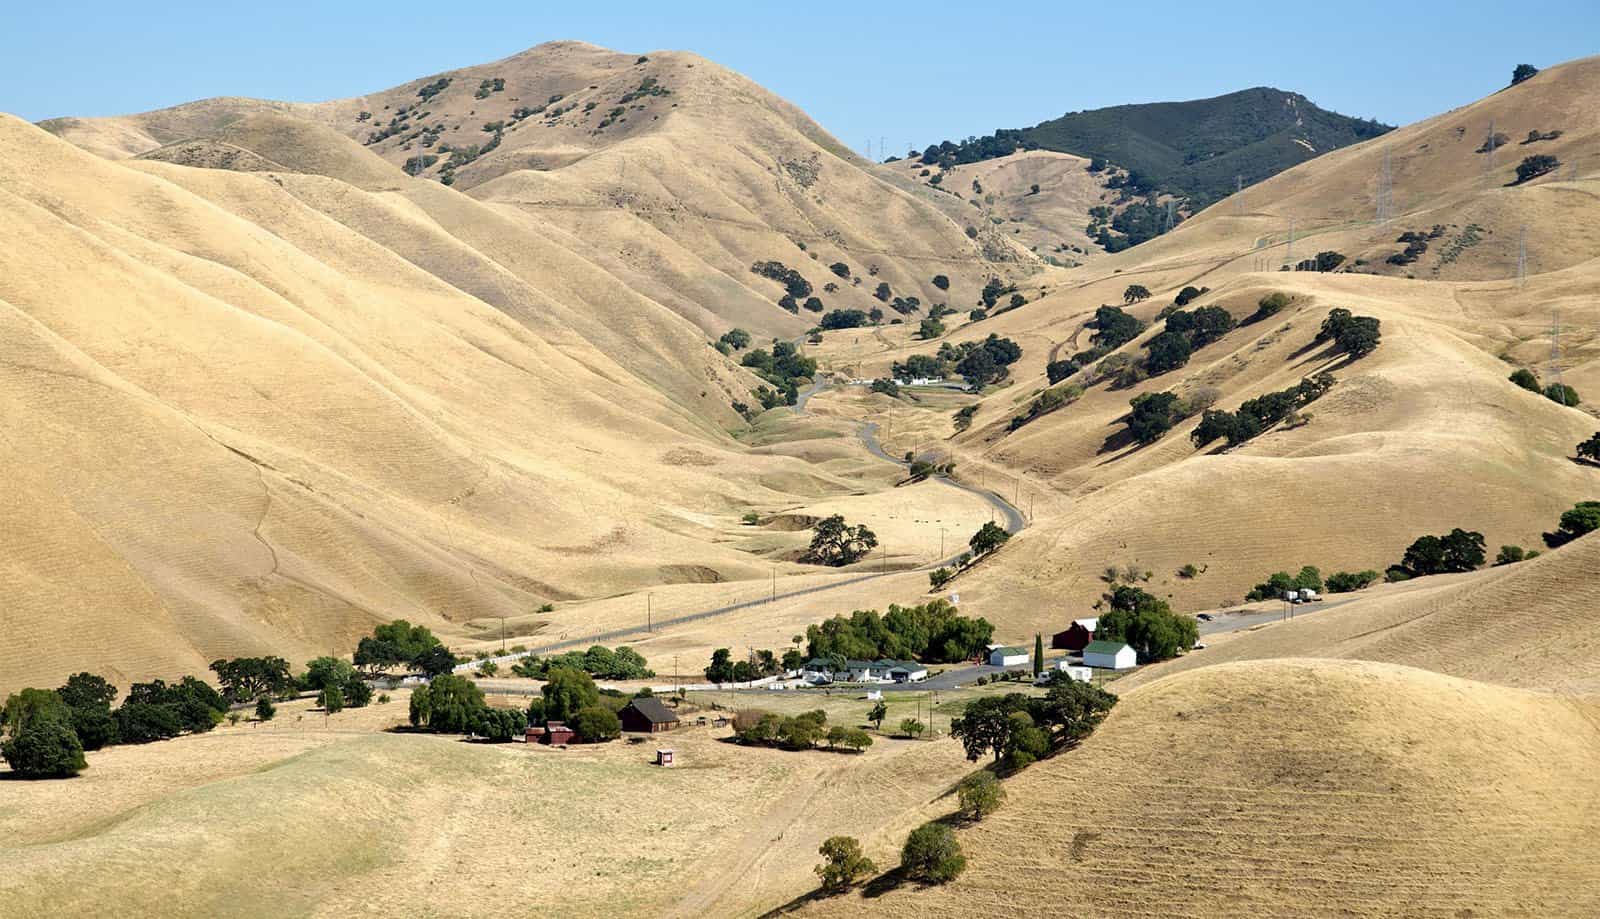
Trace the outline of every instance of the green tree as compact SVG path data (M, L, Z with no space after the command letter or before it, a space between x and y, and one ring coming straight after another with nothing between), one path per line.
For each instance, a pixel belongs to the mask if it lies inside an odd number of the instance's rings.
M708 681L719 683L733 682L733 666L730 649L726 648L714 649L710 664L703 670Z
M231 702L246 702L262 696L280 697L288 693L293 687L293 680L288 662L280 657L260 657L254 658L220 659L211 663L210 668L217 676L224 698Z
M881 730L882 722L887 716L888 711L885 701L879 700L871 709L867 716L867 720L872 721L877 729Z
M1132 304L1149 298L1151 295L1150 291L1142 285L1136 284L1130 284L1124 291L1124 301L1128 304Z
M255 714L258 721L263 722L271 721L275 717L276 709L271 700L265 697L261 697L257 701L255 708Z
M1575 454L1581 459L1586 459L1600 464L1600 432L1596 432L1591 438L1577 445Z
M998 810L1005 800L1006 792L998 779L990 771L980 770L962 779L957 787L960 812L970 820L978 820Z
M952 570L947 567L940 567L929 573L930 588L934 591L942 590L953 578L955 574Z
M940 274L933 277L932 282L934 286L940 290L945 291L949 290L950 282L947 276Z
M1032 661L1032 671L1034 676L1037 677L1043 672L1044 664L1044 651L1042 639L1042 634L1036 633L1034 650Z
M306 689L319 691L331 687L343 687L355 674L355 670L351 663L329 656L321 656L307 663L307 672L301 680Z
M1170 392L1143 393L1129 401L1132 409L1127 418L1128 429L1139 444L1147 445L1160 439L1181 417L1181 404L1177 396Z
M804 561L836 567L851 564L865 557L878 543L875 534L863 524L854 526L846 524L842 515L833 515L817 522L813 528L813 537L807 552L802 557Z
M752 339L750 333L743 329L735 327L722 335L719 341L733 350L743 350L751 344Z
M549 721L567 722L583 709L598 706L600 702L599 692L592 678L583 671L565 667L555 667L548 671L545 684L541 691L545 706L545 716Z
M1106 717L1117 702L1117 697L1101 688L1074 680L1062 673L1049 682L1044 696L1030 702L1030 711L1036 723L1050 732L1057 743L1075 743L1088 736Z
M1444 573L1472 571L1485 562L1485 541L1481 533L1456 528L1444 536L1427 535L1417 539L1407 548L1401 564L1406 573L1413 577Z
M342 686L327 686L318 693L316 700L318 705L322 707L327 714L337 713L345 707L345 700Z
M1524 368L1519 368L1510 375L1509 380L1521 388L1537 393L1542 391L1538 378L1531 370Z
M957 877L966 868L966 860L951 829L941 823L929 822L914 830L908 837L902 849L901 868L908 878L934 884L943 884Z
M115 713L116 731L119 742L127 744L139 744L172 738L182 733L184 729L174 706L124 700Z
M402 666L415 670L422 669L421 662L436 648L441 647L439 640L424 626L412 624L405 620L394 621L376 626L372 635L360 641L353 659L355 666L377 671L387 667Z
M5 739L0 745L0 754L19 777L34 779L71 777L87 767L83 747L72 727L72 711L57 692L51 690L25 689L8 698L4 709Z
M1557 157L1549 154L1538 154L1525 157L1516 168L1517 178L1515 184L1521 184L1554 171L1561 165Z
M918 337L923 340L930 340L935 339L943 335L946 331L944 325L936 319L927 318L920 321L918 333Z
M984 524L969 540L969 546L975 555L983 555L996 550L1009 541L1010 535L1004 528L991 521Z
M471 730L478 712L486 706L482 690L468 678L455 674L444 674L413 690L410 705L410 724L438 733L466 733Z
M597 743L616 739L621 733L620 722L615 712L599 704L592 704L582 708L572 718L570 724L581 741L587 743Z
M875 864L863 854L859 843L855 838L847 836L833 836L824 841L818 850L824 861L814 868L824 890L830 892L838 892L849 888L877 871Z
M373 694L371 686L358 676L354 676L340 688L346 706L350 708L362 708L370 704Z
M87 672L80 672L70 677L65 685L58 690L59 696L69 709L72 726L84 749L91 751L116 742L116 726L110 703L117 697L117 689L103 678Z
M1144 344L1149 353L1145 361L1145 366L1150 375L1157 375L1181 368L1189 361L1192 351L1188 337L1169 328L1156 335Z
M1081 369L1077 363L1068 358L1049 362L1046 367L1047 379L1052 386L1068 378Z
M1281 312L1292 301L1287 294L1280 291L1276 291L1261 298L1258 302L1257 311L1247 320L1252 322L1264 319Z
M1538 73L1538 69L1531 64L1517 64L1513 71L1510 85L1514 86L1530 78Z
M899 730L902 735L909 738L914 739L926 731L926 724L913 717L909 717L902 720L899 725Z
M1525 550L1521 547L1516 545L1502 545L1494 561L1494 566L1500 566L1518 563L1525 560L1526 556Z
M1579 395L1573 387L1562 383L1552 383L1545 386L1543 394L1546 398L1561 405L1569 407L1575 407L1581 403Z
M459 662L453 653L442 645L437 645L425 652L417 659L413 663L427 678L432 679L445 674L449 674Z
M969 760L976 761L986 753L991 753L997 763L1011 746L1012 732L1018 725L1009 717L1015 713L1026 713L1028 709L1028 697L1020 693L1010 693L1004 696L983 697L968 703L961 716L952 721L951 735L961 741Z
M1382 576L1375 570L1365 570L1360 572L1337 572L1328 576L1326 583L1327 590L1331 593L1343 593L1363 589L1378 580Z
M1560 533L1565 540L1575 539L1600 529L1600 501L1582 501L1561 515L1559 526Z

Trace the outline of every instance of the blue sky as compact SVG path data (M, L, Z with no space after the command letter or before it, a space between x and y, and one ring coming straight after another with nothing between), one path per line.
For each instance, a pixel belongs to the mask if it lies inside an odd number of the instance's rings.
M0 109L33 120L65 115L105 115L139 111L221 94L316 102L381 89L427 74L503 57L544 41L572 37L629 52L688 49L736 69L799 105L857 151L886 137L891 152L1004 127L1023 127L1068 111L1128 102L1197 98L1262 84L1300 92L1328 109L1403 124L1468 102L1504 86L1515 63L1545 65L1600 52L1600 4L1592 0L1548 0L1539 4L1486 2L1339 3L1316 6L1183 0L1133 4L1002 3L678 2L432 2L341 0L261 4L80 2L59 5L16 1L0 26L8 52Z

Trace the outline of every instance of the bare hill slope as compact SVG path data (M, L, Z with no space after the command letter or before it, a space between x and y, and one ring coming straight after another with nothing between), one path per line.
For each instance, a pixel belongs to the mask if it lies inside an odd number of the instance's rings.
M217 656L269 651L292 657L346 647L374 622L400 616L435 622L528 612L546 601L614 592L707 570L732 579L771 570L719 536L748 506L853 491L857 486L792 457L751 455L724 433L755 381L709 348L697 328L594 266L577 237L530 214L483 204L435 183L408 183L406 192L368 191L326 176L194 169L159 162L109 163L14 119L0 118L9 168L0 179L0 207L15 242L0 253L0 372L9 420L0 448L19 487L5 504L6 641L0 673L50 685L71 671L94 666L116 681L203 670Z
M223 140L300 171L322 171L284 151L307 141L294 119L331 127L409 173L450 183L478 198L558 223L587 242L593 258L641 293L678 311L714 337L731 324L792 337L816 322L816 314L788 314L777 306L783 287L750 273L754 262L776 261L803 274L826 309L881 306L871 295L880 283L923 304L974 298L996 262L1032 261L997 230L969 241L962 226L927 201L932 194L881 178L798 109L743 77L695 55L675 51L633 56L578 42L555 42L496 62L435 75L366 96L312 105L221 98L117 119L48 121L44 126L90 151L114 156L145 155L157 147L203 139ZM324 158L332 174L351 182L350 157ZM934 274L947 275L955 285L948 296L931 284ZM826 267L838 261L849 267L849 277L839 278Z

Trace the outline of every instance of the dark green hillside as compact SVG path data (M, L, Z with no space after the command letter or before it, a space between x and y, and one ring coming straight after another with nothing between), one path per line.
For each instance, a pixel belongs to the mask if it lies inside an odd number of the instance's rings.
M1353 118L1319 108L1301 95L1261 86L1209 99L1176 102L1125 105L1068 114L1024 130L1001 130L990 136L931 146L922 154L925 161L952 165L1005 155L1015 150L1040 148L1090 157L1129 169L1134 186L1189 198L1187 210L1196 210L1233 192L1237 175L1250 185L1328 151L1380 135L1392 128L1371 120Z

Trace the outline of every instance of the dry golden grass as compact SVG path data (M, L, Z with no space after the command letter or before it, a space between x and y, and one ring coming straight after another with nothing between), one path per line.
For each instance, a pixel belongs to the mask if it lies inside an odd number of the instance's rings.
M6 917L128 915L330 916L361 912L425 915L729 915L755 912L811 889L816 848L827 835L853 833L885 852L965 768L957 743L881 740L864 755L784 752L727 745L724 731L688 728L635 745L623 742L570 749L465 744L457 738L378 733L406 713L404 692L392 703L324 718L298 703L283 706L276 722L221 728L209 735L91 753L89 770L72 782L8 783L0 817L0 914ZM650 766L657 745L676 749L679 765L671 770Z
M1136 673L1126 685L1137 685L1172 671L1225 662L1286 657L1330 657L1389 662L1511 687L1584 694L1600 693L1600 630L1595 629L1594 616L1600 605L1600 537L1590 535L1528 562L1469 574L1426 578L1357 595L1348 604L1273 624L1210 643L1206 651Z
M1482 684L1390 665L1289 659L1203 668L1154 682L1126 695L1106 723L1079 749L1041 763L1006 781L1007 803L996 815L957 833L969 861L965 874L943 888L904 887L874 898L852 895L812 906L812 915L989 916L1000 911L1084 916L1587 916L1599 909L1592 858L1600 799L1589 776L1600 745L1600 711L1594 704Z

